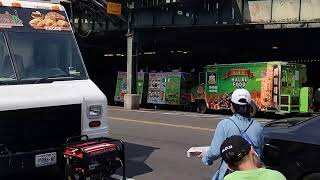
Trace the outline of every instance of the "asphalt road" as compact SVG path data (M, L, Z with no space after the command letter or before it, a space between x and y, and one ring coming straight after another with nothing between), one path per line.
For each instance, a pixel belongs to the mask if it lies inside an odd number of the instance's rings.
M190 112L172 111L145 109L134 111L125 110L121 107L109 107L109 114L110 135L114 138L121 139L126 142L127 174L128 180L175 180L179 179L184 180L209 180L221 161L216 162L211 166L204 166L199 158L187 158L187 150L193 146L205 146L209 145L217 123L225 117L225 115L211 114L199 114ZM54 171L48 171L41 174L26 174L15 177L0 177L0 179L8 180L25 179L40 180L44 179L51 180L58 180L63 178ZM120 169L114 179L122 179ZM270 120L260 119L256 119L260 122L264 123Z
M190 180L206 180L211 179L213 173L219 165L219 161L215 162L212 166L204 166L199 158L187 158L186 153L189 148L193 146L205 146L209 145L217 123L225 117L225 115L209 114L200 114L188 112L151 110L127 111L120 107L110 107L109 112L111 135L114 138L122 139L127 143L126 147L127 157L127 177L139 180L173 180L177 179ZM260 122L264 123L270 120L260 119L256 119Z

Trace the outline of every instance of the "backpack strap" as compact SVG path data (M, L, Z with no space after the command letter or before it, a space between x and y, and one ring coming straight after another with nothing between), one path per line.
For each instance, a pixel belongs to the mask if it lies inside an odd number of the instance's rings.
M241 132L240 128L239 127L231 118L226 118L233 122L236 127L238 128L239 132Z
M229 119L235 124L238 129L240 133L241 138L242 137L247 141L254 147L256 148L258 146L255 146L255 145L251 139L246 133L246 132L252 124L253 123L253 119L248 126L245 130L246 131L241 131L238 125L230 118L227 119Z
M244 133L249 129L253 122L254 121L250 119L251 122L250 123L246 129L245 129Z
M243 133L247 133L245 132L249 129L253 122L253 120L250 121L250 123L247 128L243 131L241 131L241 130L237 124L230 118L226 118L232 121L238 129L239 131L239 132Z

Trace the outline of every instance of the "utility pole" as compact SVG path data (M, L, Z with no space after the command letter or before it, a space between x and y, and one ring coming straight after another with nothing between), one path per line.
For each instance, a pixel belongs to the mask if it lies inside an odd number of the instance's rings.
M124 108L130 110L135 109L139 109L139 106L140 98L136 91L137 75L137 68L136 60L135 62L133 56L134 42L134 32L131 28L132 10L134 8L134 4L132 3L127 5L129 11L128 20L128 28L126 36L127 36L127 91L124 97Z

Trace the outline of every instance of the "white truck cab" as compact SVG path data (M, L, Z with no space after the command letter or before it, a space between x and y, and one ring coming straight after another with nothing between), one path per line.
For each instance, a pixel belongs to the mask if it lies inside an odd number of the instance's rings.
M107 98L89 78L75 38L65 10L61 5L42 2L0 0L0 168L0 172L15 172L22 170L38 169L59 164L61 153L61 147L68 137L83 135L87 135L91 138L108 136L107 107Z

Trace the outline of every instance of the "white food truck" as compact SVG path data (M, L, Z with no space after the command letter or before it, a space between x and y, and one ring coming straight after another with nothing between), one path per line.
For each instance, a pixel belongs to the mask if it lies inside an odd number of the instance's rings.
M108 136L107 109L107 98L89 78L82 59L78 46L68 19L64 7L58 4L53 4L42 2L0 0L0 174L23 171L40 170L44 168L58 165L63 157L61 147L68 137L87 135L91 138Z

